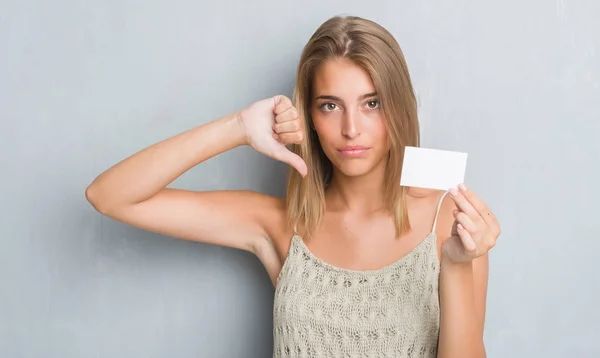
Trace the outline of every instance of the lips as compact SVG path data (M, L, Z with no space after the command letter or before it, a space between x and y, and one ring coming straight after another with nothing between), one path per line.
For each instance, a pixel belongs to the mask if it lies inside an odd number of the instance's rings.
M338 150L342 155L350 157L357 157L362 156L367 153L370 148L364 146L355 145L351 146L346 146Z

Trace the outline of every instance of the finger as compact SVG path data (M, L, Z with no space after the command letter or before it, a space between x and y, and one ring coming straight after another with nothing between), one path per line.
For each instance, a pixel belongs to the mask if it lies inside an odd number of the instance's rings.
M296 154L287 149L283 144L279 144L276 149L274 153L274 158L278 160L286 163L295 168L299 172L302 177L305 177L307 173L307 168L306 164L302 158Z
M460 224L461 223L457 224L457 232L465 249L467 253L471 254L475 253L477 246L475 242L467 230Z
M455 188L450 188L449 192L452 199L455 203L458 208L459 209L473 219L479 217L479 213L473 206L466 198L464 195Z
M301 130L299 121L295 120L296 121L288 121L281 123L277 123L273 125L273 129L277 134L286 133L299 131Z
M469 233L473 233L477 230L477 226L474 222L468 215L463 212L459 210L454 210L453 213L454 217L458 223L462 224L462 225Z
M289 133L279 133L281 134L274 133L278 136L277 140L284 144L299 144L302 142L303 138L303 134L300 130L295 132Z
M496 217L490 209L480 197L476 195L474 191L468 189L465 184L460 184L459 189L462 194L472 205L483 219L488 225L493 225L497 223Z
M292 101L287 97L282 95L278 95L274 97L273 96L274 102L274 115L278 115L293 107Z
M272 137L277 141L280 143L283 143L280 139L278 134L276 133L272 133Z
M278 123L297 120L299 119L298 114L296 108L292 106L287 109L279 114L278 113L275 117L275 122Z

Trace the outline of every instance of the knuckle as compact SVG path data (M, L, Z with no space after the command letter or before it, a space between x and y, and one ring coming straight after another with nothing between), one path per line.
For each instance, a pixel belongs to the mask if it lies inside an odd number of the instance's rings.
M491 235L495 237L498 237L500 233L500 228L498 226L494 225L489 230Z
M279 102L275 107L275 113L280 114L286 110L290 107L289 99L286 98L288 97L282 96Z
M292 105L291 101L289 98L284 96L281 101L279 107L281 112L288 110Z
M294 134L286 133L287 134L283 134L280 136L282 139L283 143L288 144L292 144L296 143L296 137Z

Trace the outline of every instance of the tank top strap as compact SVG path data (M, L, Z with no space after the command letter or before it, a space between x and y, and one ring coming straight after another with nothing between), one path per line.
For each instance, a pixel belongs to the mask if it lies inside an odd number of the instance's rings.
M436 210L435 218L433 223L431 232L434 233L435 233L438 217L442 202L443 202L443 200L448 193L448 191L445 191L441 196L438 202Z

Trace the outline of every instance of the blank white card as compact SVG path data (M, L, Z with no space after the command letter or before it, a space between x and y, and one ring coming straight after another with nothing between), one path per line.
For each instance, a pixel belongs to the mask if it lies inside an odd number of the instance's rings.
M442 190L446 190L456 187L464 181L467 159L467 153L452 151L406 146L404 155L400 186L406 186Z

